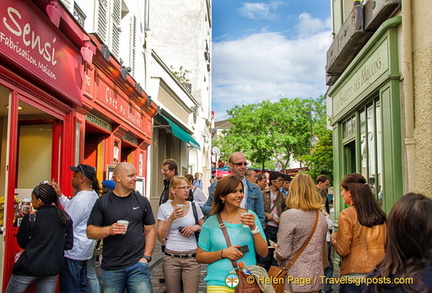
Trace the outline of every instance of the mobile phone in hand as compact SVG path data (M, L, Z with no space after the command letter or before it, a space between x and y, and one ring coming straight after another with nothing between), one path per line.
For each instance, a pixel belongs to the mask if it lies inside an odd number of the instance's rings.
M244 245L237 248L237 249L243 253L249 252L249 250L248 245Z

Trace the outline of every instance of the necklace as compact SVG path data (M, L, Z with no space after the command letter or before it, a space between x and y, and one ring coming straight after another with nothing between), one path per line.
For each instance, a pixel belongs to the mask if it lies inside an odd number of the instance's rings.
M236 224L238 222L239 214L238 212L237 212L234 217L229 218L227 214L228 213L224 213L224 218L225 218L224 220L229 223L232 224Z

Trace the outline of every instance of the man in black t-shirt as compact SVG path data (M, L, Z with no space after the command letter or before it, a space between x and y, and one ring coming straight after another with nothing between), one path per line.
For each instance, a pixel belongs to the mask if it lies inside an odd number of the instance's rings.
M156 241L155 221L149 201L134 191L137 178L136 168L130 163L122 162L115 167L113 176L116 186L114 190L104 195L96 201L87 224L87 236L91 239L104 239L101 269L102 289L106 292L124 292L126 288L129 293L152 292L149 265ZM120 220L130 221L127 227L116 222Z

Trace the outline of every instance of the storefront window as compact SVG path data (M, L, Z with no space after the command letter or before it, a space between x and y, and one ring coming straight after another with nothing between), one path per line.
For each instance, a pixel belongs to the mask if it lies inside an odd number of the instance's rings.
M359 116L360 122L360 137L361 157L361 174L366 178L368 178L368 166L367 159L368 155L367 150L367 142L366 121L366 116L365 111L361 111Z
M113 159L115 161L112 163L117 164L119 163L119 151L120 151L119 147L119 143L118 141L114 141Z
M376 142L375 144L376 139L375 130L375 119L374 106L373 104L368 106L366 110L367 128L367 141L368 157L367 155L368 163L368 170L369 170L367 178L372 181L374 178L375 173L376 175Z
M356 126L356 117L354 116L353 116L347 120L347 121L343 123L343 137L346 138L355 134Z
M368 183L380 204L382 204L382 199L383 195L382 190L382 142L381 144L382 136L382 128L381 113L380 100L376 99L371 103L359 110L360 143L361 154L360 155L360 164L361 168L360 172L368 181Z
M80 153L80 148L81 138L80 134L81 128L81 123L77 121L76 123L75 134L75 164L73 165L77 165L79 163Z
M382 127L381 108L381 104L379 100L378 99L375 103L376 115L376 141L377 151L376 158L377 156L376 164L377 162L377 167L376 178L377 176L376 184L375 189L376 187L376 195L381 206L382 206L383 200L383 192L382 188L383 184L382 167Z

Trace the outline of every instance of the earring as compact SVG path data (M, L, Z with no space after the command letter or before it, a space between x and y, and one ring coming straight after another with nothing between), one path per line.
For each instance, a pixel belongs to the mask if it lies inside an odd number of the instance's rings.
M225 200L222 199L222 204L224 204Z

